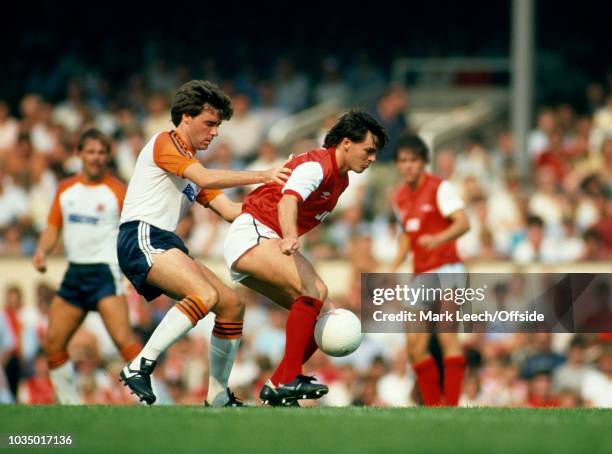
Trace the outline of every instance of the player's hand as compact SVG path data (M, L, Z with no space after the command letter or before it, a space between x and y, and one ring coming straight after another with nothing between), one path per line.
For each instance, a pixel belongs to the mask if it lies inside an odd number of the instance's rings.
M44 251L42 250L36 250L36 251L33 257L33 264L36 270L42 273L46 272L46 255Z
M294 252L298 251L300 246L298 238L294 237L286 237L281 239L279 246L282 253L286 255L293 255Z
M265 173L266 181L263 183L276 183L282 185L287 181L293 170L286 167L286 166L293 158L292 153L285 162L281 165L268 170L263 173Z
M421 236L420 236L417 241L420 246L425 248L427 249L431 249L435 248L441 244L440 240L438 239L436 235L432 235L426 234Z

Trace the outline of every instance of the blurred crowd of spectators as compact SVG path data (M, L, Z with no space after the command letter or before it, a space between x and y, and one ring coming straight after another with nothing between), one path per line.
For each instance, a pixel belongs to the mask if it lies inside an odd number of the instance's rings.
M410 97L403 87L388 84L382 72L364 57L348 68L331 59L324 60L319 79L314 81L296 69L290 60L279 60L273 79L261 80L246 72L230 80L217 75L214 62L206 61L197 75L182 66L175 70L157 60L141 75L133 76L124 90L116 90L95 76L69 81L65 100L53 105L35 93L25 95L14 113L0 100L0 256L31 256L59 180L80 170L72 151L80 130L92 125L113 137L113 170L126 181L130 178L137 154L153 133L172 127L168 112L172 91L194 76L217 80L233 97L235 113L231 121L224 123L212 148L198 155L209 168L264 169L282 160L286 152L299 153L320 146L322 137L334 116L324 121L318 134L293 143L290 150L280 150L266 138L277 120L326 99L349 104L353 94L374 88L382 94L369 109L384 124L393 142L409 127ZM510 260L520 263L561 263L581 261L610 261L612 247L612 88L592 83L587 90L588 111L577 111L569 104L541 107L529 138L530 180L521 180L517 172L513 136L506 130L500 130L492 144L476 133L466 139L463 147L435 149L431 171L453 183L463 196L472 230L459 240L460 255L466 260ZM509 335L469 335L463 339L469 362L463 405L611 406L612 352L602 336L513 334ZM352 264L352 283L337 304L359 310L359 273L383 270L394 256L399 229L391 211L390 197L399 180L393 170L391 146L379 156L379 163L362 175L351 174L351 184L331 217L304 238L303 250L314 260L341 258ZM357 353L339 361L317 353L307 368L332 386L322 405L412 405L419 401L405 353L403 335L368 335ZM0 357L10 383L0 383L0 401L11 401L16 392L19 403L52 403L53 395L40 345L53 288L40 284L35 305L23 304L20 287L7 288L0 305ZM283 353L285 313L244 291L248 304L244 342L230 382L239 395L251 401ZM72 341L69 352L76 361L81 394L85 403L133 403L115 379L122 364L95 313ZM202 404L207 385L207 343L213 317L205 319L193 333L173 346L155 373L161 402ZM178 228L193 254L220 259L227 225L207 209L195 207ZM129 295L132 321L144 340L172 303L163 297L146 306L131 289ZM249 188L226 191L233 199L242 199Z
M612 339L609 334L482 333L461 335L468 364L460 406L477 406L579 407L584 406L612 407ZM407 360L404 334L366 334L361 347L352 355L342 358L332 358L317 352L305 367L305 374L314 374L330 386L330 393L317 403L327 406L363 405L372 406L412 406L420 403L413 373ZM4 296L6 303L0 325L0 348L9 383L0 383L0 403L13 402L13 392L17 393L17 402L31 404L54 403L54 393L48 374L46 358L38 349L46 328L47 313L53 290L42 283L37 290L37 305L24 306L19 288L8 288ZM256 293L241 289L241 295L247 303L244 337L230 380L231 389L248 402L256 403L259 390L283 355L286 312L261 299ZM69 352L76 365L78 388L84 404L136 404L135 400L116 379L124 361L118 355L97 314L92 313L70 343ZM167 351L154 374L154 385L161 404L203 404L207 392L208 364L208 342L213 326L213 317L207 317ZM132 291L129 297L132 320L137 331L145 338L173 302L163 297L147 305ZM337 303L355 309L360 302L348 299Z

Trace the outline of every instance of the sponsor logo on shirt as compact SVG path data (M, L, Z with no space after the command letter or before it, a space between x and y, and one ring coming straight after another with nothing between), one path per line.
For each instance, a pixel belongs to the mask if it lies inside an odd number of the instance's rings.
M74 214L70 214L68 217L68 222L71 223L80 223L96 225L98 223L99 219L99 218L91 216L87 216Z
M322 191L321 198L327 200L331 195L331 193L326 191L324 191L323 193Z
M191 202L194 202L196 198L195 189L189 184L187 184L187 185L182 192Z

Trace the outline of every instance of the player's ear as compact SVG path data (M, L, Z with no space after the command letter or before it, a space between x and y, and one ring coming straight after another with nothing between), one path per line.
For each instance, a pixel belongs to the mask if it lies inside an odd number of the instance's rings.
M341 144L343 151L348 152L350 147L351 143L350 139L344 137Z

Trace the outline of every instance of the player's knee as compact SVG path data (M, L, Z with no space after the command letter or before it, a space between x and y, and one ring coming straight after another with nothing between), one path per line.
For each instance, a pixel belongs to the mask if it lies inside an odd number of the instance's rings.
M65 350L66 346L62 345L62 341L60 337L49 333L47 333L43 340L43 349L46 355L50 355Z
M200 289L197 294L209 311L216 306L220 302L220 297L219 293L215 288L211 286L207 286L207 287Z
M299 288L295 288L294 292L297 296L306 296L324 301L327 297L328 291L326 284L321 280L317 278L313 283L309 284L303 285Z
M235 294L232 294L231 296L223 298L220 302L218 306L218 310L216 312L219 317L228 320L236 320L238 321L244 319L245 306L244 302Z

